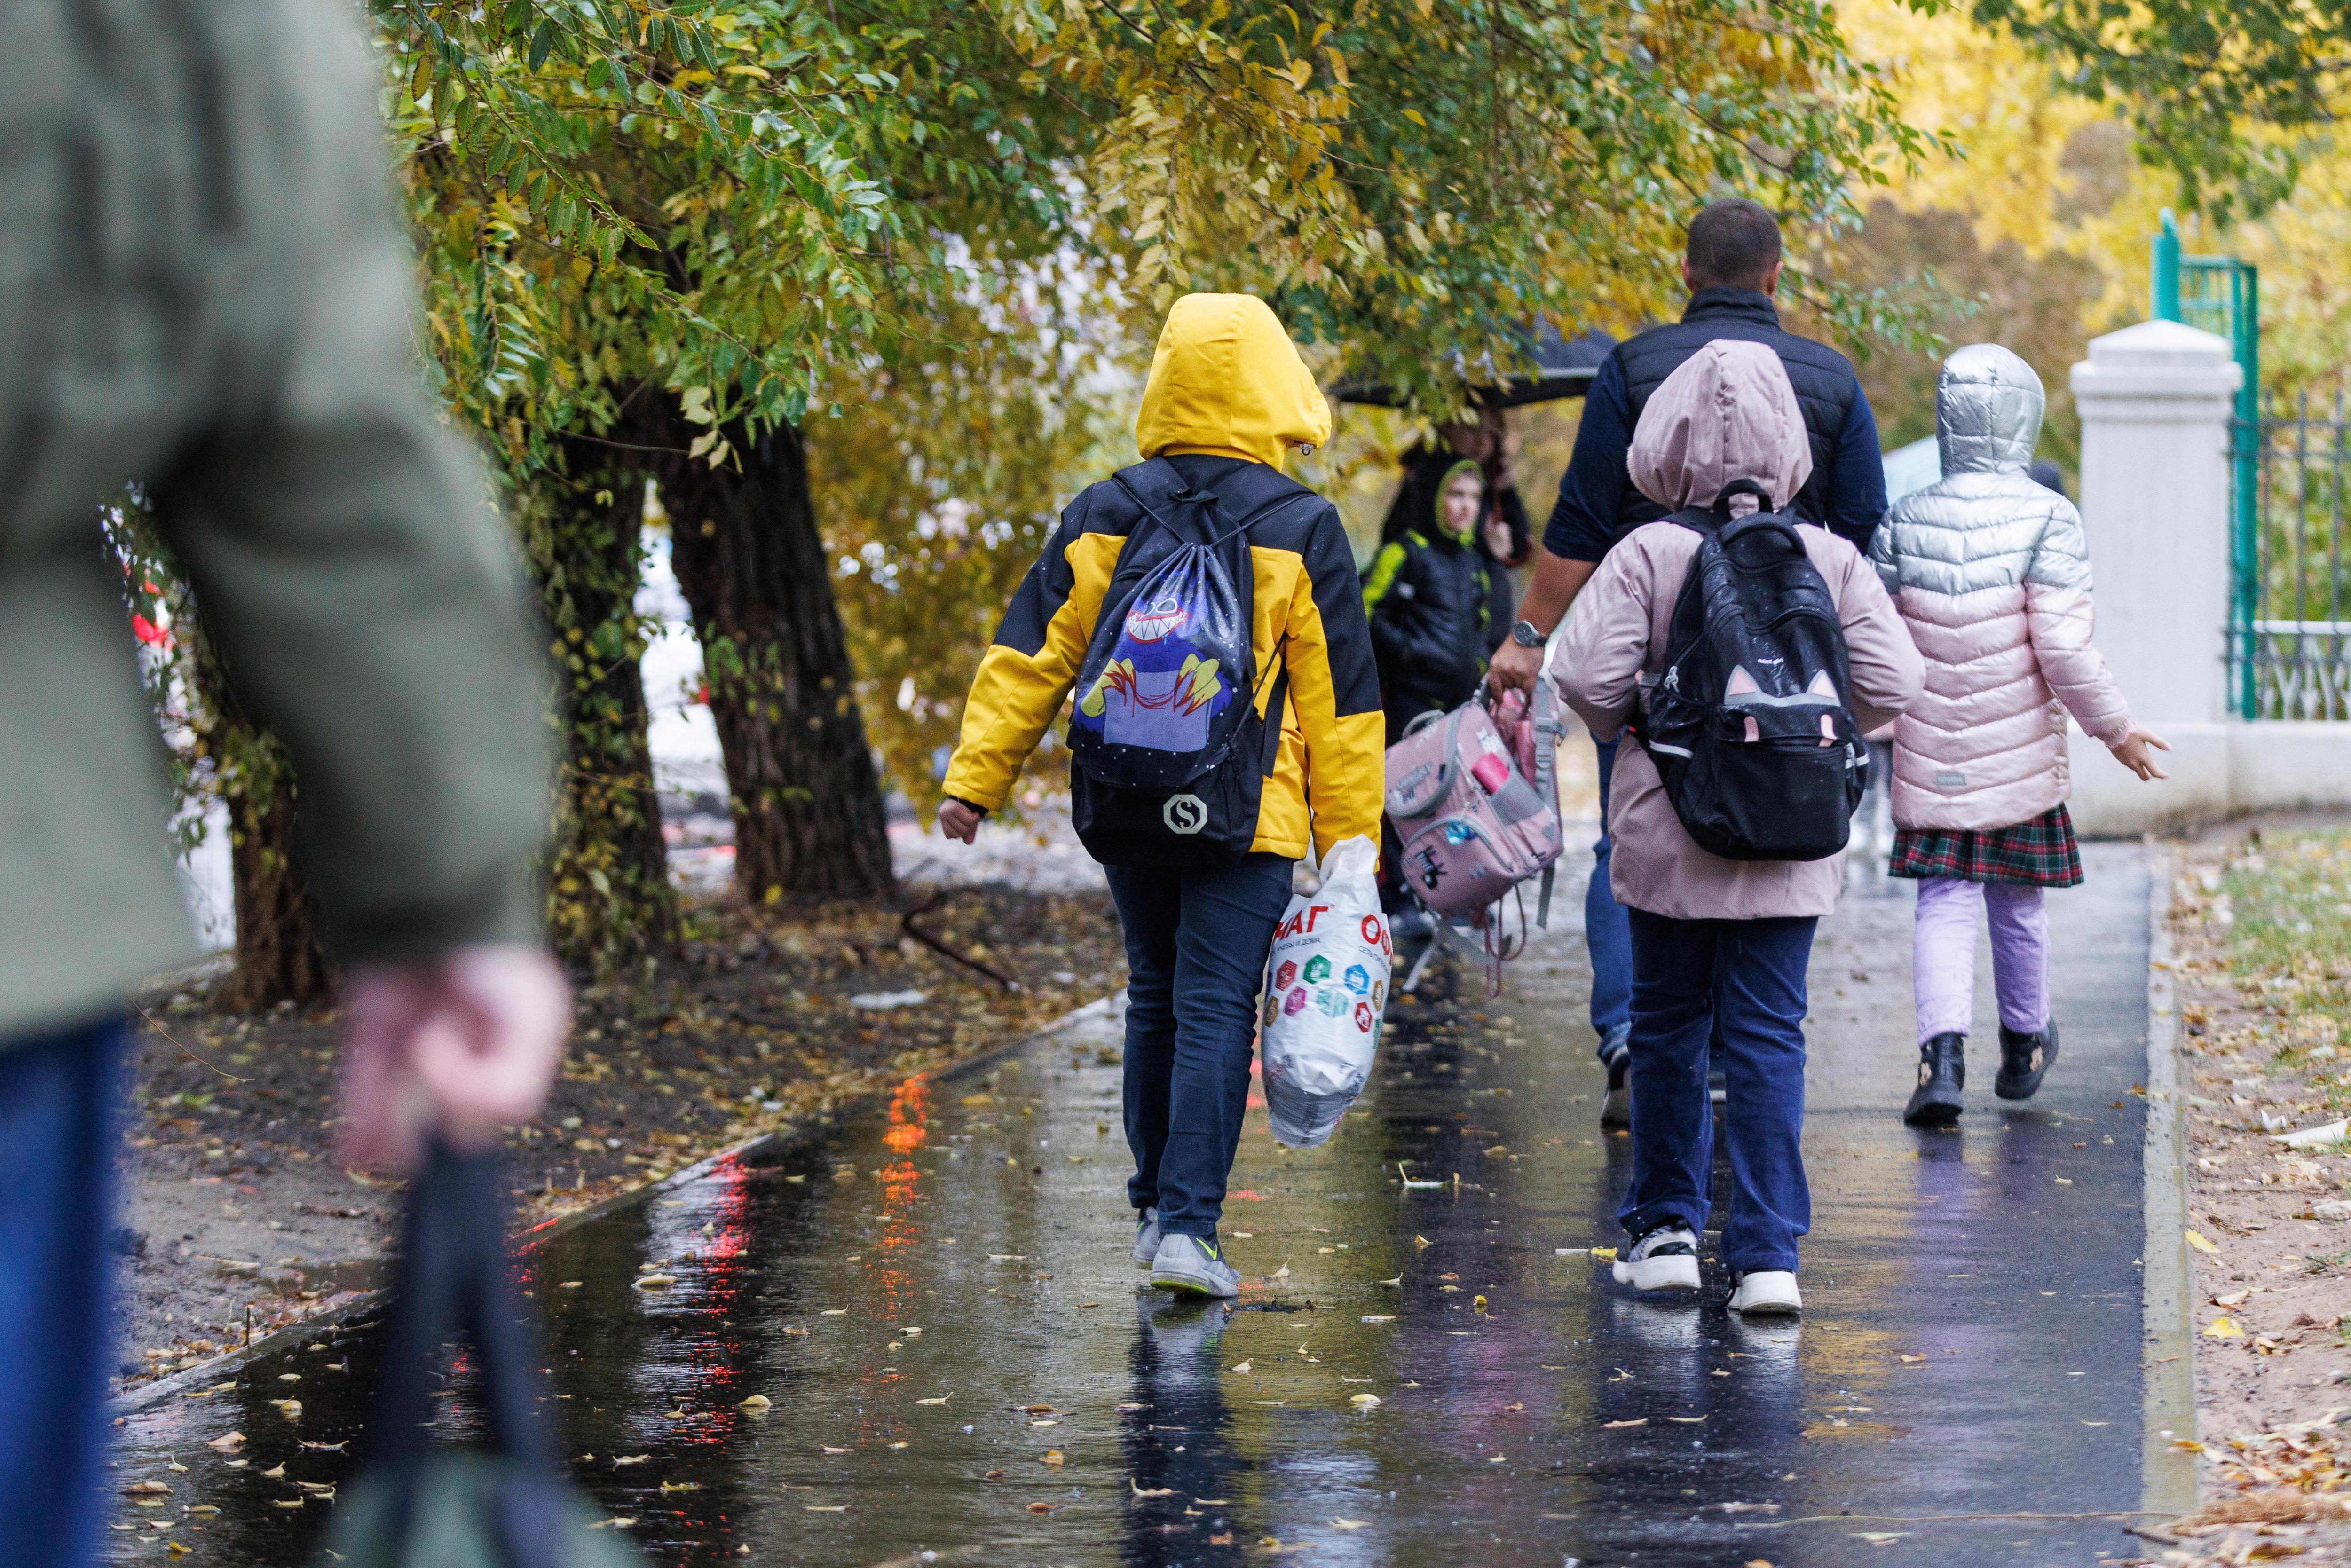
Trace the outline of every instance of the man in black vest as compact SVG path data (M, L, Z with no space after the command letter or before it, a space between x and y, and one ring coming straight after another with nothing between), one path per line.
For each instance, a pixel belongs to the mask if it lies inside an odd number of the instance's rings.
M1573 452L1511 638L1492 657L1489 678L1497 689L1531 687L1543 663L1548 638L1609 549L1635 528L1666 514L1630 484L1626 460L1634 431L1650 396L1689 356L1711 340L1732 339L1765 343L1781 358L1797 394L1811 443L1813 471L1790 508L1803 519L1827 527L1865 552L1886 508L1883 465L1873 415L1849 361L1835 350L1782 329L1772 298L1781 273L1781 236L1771 214L1754 201L1733 197L1710 204L1690 223L1683 276L1692 296L1681 321L1645 331L1617 346L1598 371L1586 397ZM1629 921L1610 890L1610 841L1604 829L1617 737L1596 737L1604 826L1585 900L1585 929L1593 975L1591 1016L1610 1079L1601 1117L1605 1125L1627 1125L1626 1067L1631 965Z

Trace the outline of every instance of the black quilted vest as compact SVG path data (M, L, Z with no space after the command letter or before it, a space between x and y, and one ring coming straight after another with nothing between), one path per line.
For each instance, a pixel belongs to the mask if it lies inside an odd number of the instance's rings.
M1635 428L1648 399L1678 367L1708 342L1729 338L1767 344L1782 361L1798 398L1811 444L1813 472L1787 509L1813 524L1825 523L1827 479L1831 458L1859 387L1850 361L1835 350L1782 329L1771 297L1756 290L1711 287L1695 293L1681 320L1638 334L1614 349L1625 374L1632 425ZM1620 538L1639 525L1667 515L1629 484L1624 489L1614 536Z

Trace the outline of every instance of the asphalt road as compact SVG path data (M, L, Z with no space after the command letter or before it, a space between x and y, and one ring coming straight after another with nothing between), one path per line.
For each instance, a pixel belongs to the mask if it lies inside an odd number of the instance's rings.
M1590 1250L1620 1243L1609 1218L1626 1176L1626 1139L1601 1134L1580 937L1570 928L1545 935L1490 1001L1474 967L1438 968L1415 1002L1392 1009L1376 1082L1327 1147L1285 1154L1251 1113L1225 1233L1249 1287L1237 1308L1186 1306L1147 1290L1129 1260L1114 1019L1098 1018L948 1080L904 1083L886 1105L802 1144L729 1162L529 1251L569 1451L597 1505L657 1563L1216 1564L1295 1552L1310 1564L2079 1564L2136 1554L2117 1519L2022 1517L2120 1512L2140 1505L2141 1268L2147 880L2135 848L2092 846L2090 884L2053 901L2064 1059L2029 1108L1990 1096L1995 1045L1974 1051L1978 1093L1957 1132L1912 1133L1897 1118L1912 1078L1907 887L1877 883L1824 925L1813 962L1806 1154L1815 1200L1802 1322L1746 1326L1726 1314L1709 1236L1701 1303L1629 1301ZM170 1484L161 1507L121 1509L119 1560L249 1565L301 1564L333 1504L299 1483L336 1484L351 1460L328 1446L361 1435L366 1340L340 1330L250 1366L209 1398L174 1398L131 1416L120 1476ZM443 1424L455 1436L476 1427L462 1377ZM232 1457L204 1446L233 1427L248 1439ZM1978 1014L1991 1035L1988 963Z

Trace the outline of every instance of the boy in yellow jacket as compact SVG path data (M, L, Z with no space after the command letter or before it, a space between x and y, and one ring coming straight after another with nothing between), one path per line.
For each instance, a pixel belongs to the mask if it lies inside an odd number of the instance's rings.
M1122 809L1073 762L1074 816L1081 838L1104 869L1124 930L1130 969L1123 1083L1126 1134L1137 1166L1129 1194L1140 1216L1134 1256L1158 1287L1211 1296L1236 1296L1239 1276L1222 1260L1216 1231L1243 1115L1263 970L1298 857L1378 828L1384 789L1383 716L1353 551L1334 507L1280 474L1290 449L1311 450L1330 436L1331 414L1311 376L1271 309L1250 295L1189 295L1175 304L1159 340L1135 427L1144 464L1090 487L1073 501L1010 605L973 684L938 817L945 834L970 843L982 816L1000 804L1078 677L1123 549L1149 517L1148 497L1215 495L1227 528L1245 522L1252 594L1249 693L1258 722L1242 734L1260 737L1239 767L1242 788L1178 793L1147 814ZM1236 824L1210 820L1235 800L1254 818Z

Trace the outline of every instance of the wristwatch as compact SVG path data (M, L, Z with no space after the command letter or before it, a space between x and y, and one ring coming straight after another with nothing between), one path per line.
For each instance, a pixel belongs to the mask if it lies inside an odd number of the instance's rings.
M1531 622L1522 619L1515 622L1510 629L1510 639L1519 646L1529 648L1540 648L1547 642L1547 635L1536 629Z

